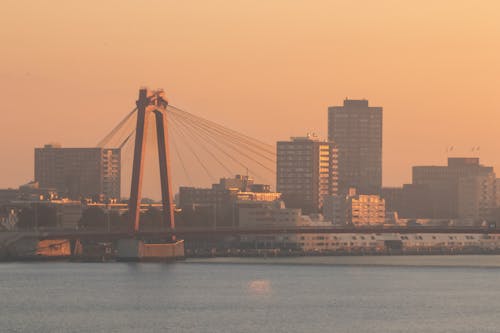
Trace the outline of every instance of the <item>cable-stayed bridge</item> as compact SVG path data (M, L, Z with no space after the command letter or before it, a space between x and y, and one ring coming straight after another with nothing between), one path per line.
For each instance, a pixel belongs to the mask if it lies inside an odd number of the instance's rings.
M238 173L247 173L260 180L274 179L276 161L274 148L268 144L186 111L169 103L162 90L153 91L141 88L135 108L130 112L98 143L98 147L118 147L124 151L124 160L127 160L126 146L133 146L133 154L128 212L129 225L135 234L139 232L142 191L145 169L146 152L157 151L158 167L162 200L162 230L175 230L175 224L173 192L173 178L178 177L178 184L182 183L180 173L190 185L194 185L194 175L203 174L214 183L221 175L233 176ZM177 169L173 177L173 164L174 160ZM149 125L154 117L154 126ZM157 131L151 131L152 126Z
M269 184L275 184L276 153L275 147L271 145L185 110L169 103L166 107L166 115L168 126L168 142L170 146L170 156L172 172L172 183L174 192L181 186L208 186L216 182L223 177L231 177L237 174L249 175L258 182ZM96 146L108 148L120 148L122 152L122 183L128 189L131 180L132 164L138 110L134 107ZM147 145L148 157L145 162L148 164L147 171L155 174L149 178L158 176L159 171L155 164L151 164L152 160L157 158L157 132L149 130L147 134ZM124 193L125 198L130 193ZM158 179L153 179L152 184Z
M131 111L98 143L98 147L118 147L123 150L122 156L125 168L130 165L130 197L128 205L128 216L129 228L127 232L113 230L103 231L47 232L42 235L43 238L59 237L76 238L116 239L124 236L169 239L175 239L176 234L193 237L277 233L287 234L300 233L432 233L489 233L494 231L485 228L409 228L397 226L388 228L380 227L358 228L334 227L310 227L254 229L233 227L176 229L174 211L173 188L183 184L196 185L197 176L202 175L212 183L222 176L232 176L239 173L246 173L265 183L273 183L275 178L276 155L274 147L259 140L189 112L168 102L162 90L153 91L140 89L136 107ZM161 189L163 222L157 231L144 231L139 229L141 195L146 152L157 152L159 179L159 185ZM154 118L156 131L151 131L149 124ZM129 177L125 172L124 179Z

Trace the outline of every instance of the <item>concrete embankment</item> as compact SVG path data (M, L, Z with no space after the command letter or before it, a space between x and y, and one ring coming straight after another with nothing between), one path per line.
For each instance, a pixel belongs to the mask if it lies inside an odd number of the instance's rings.
M64 260L69 259L77 261L106 261L110 260L127 261L164 261L175 260L184 258L184 241L160 243L153 243L132 239L128 239L121 240L116 243L110 242L105 243L92 241L71 241L68 239L40 239L40 235L35 233L10 232L8 233L0 233L0 261L31 261Z
M0 261L25 260L34 260L61 257L69 257L71 254L71 247L69 241L56 239L52 240L44 240L40 241L37 235L32 233L14 232L5 232L0 234Z
M470 246L468 247L453 248L445 247L426 248L392 249L357 249L330 251L301 251L299 250L289 251L278 249L218 249L214 248L210 249L200 249L194 250L190 249L186 250L186 258L234 257L314 257L319 256L323 257L333 256L337 257L348 256L399 256L428 255L432 256L439 255L500 255L500 248L485 248Z
M1 233L0 234L0 260L7 260L11 257L12 253L12 245L19 241L22 236L21 233L15 232L3 232Z

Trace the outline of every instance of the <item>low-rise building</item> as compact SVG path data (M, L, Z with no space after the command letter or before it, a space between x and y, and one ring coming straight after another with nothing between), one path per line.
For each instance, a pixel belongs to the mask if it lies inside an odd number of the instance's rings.
M272 192L269 185L261 184L255 184L253 179L248 176L237 175L233 178L221 178L218 184L213 184L211 188L180 187L179 192L179 208L183 211L181 212L183 226L239 226L239 209L243 207L251 208L267 206L281 197L281 193L276 192Z
M14 189L8 188L10 189L0 189L0 205L5 204L18 199L19 197L19 191L18 189Z
M301 210L296 208L285 208L283 201L277 201L270 205L257 207L243 207L239 209L239 228L260 228L264 229L269 228L269 229L283 227L296 227L301 225Z
M385 200L378 195L357 194L355 188L350 188L346 196L330 196L325 199L325 202L323 212L325 219L330 221L335 225L351 225L358 226L381 225L385 224Z

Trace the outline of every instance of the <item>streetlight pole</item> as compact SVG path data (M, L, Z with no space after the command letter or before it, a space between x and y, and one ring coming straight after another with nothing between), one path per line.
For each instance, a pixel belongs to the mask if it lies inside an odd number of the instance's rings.
M34 221L35 231L38 232L38 204L36 203L34 203Z

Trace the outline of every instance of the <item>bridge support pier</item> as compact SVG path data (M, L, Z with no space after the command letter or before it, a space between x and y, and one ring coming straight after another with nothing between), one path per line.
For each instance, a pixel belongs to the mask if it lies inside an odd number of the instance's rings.
M168 127L166 113L166 108L168 103L164 96L163 91L150 91L146 89L140 89L137 104L138 111L137 118L136 133L131 188L129 206L129 213L130 223L133 228L133 232L136 233L140 230L140 210L145 152L148 127L148 120L151 114L155 114L156 122L157 139L162 199L164 227L174 229L175 227L171 178L168 139Z
M134 239L123 239L118 241L117 248L117 261L170 261L184 258L184 240L166 243L147 243L142 240Z
M149 118L154 114L156 121L157 140L163 213L162 211L163 223L162 228L166 232L175 230L174 211L169 154L167 112L168 103L162 90L152 91L141 88L137 102L137 120L132 177L129 206L129 221L133 237L119 240L117 251L117 260L126 261L162 261L184 257L184 241L175 241L175 236L172 231L170 241L160 243L147 241L137 238L140 229L140 212L142 185L144 169L144 161Z

